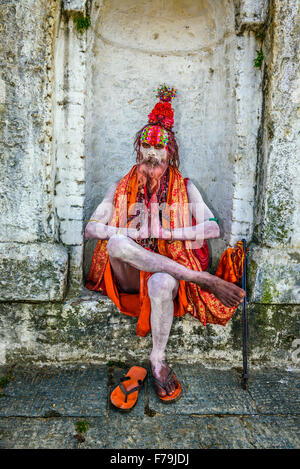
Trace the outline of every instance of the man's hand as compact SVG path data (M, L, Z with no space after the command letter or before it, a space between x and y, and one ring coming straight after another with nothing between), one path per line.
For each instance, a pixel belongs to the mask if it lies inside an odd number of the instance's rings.
M172 239L172 235L170 230L165 229L162 227L160 227L160 234L159 238L162 239L166 240L170 240Z
M128 237L132 238L133 240L137 240L146 239L150 237L150 227L149 227L147 222L144 222L144 223L140 229L138 230L135 228L128 228L127 235L128 233Z
M154 230L152 225L152 232L151 230L151 226L146 222L144 222L144 223L140 229L138 230L131 228L128 229L128 236L133 239L139 239L137 240L152 238L162 239L166 240L170 240L171 238L171 234L170 230L164 229L159 223L155 226Z

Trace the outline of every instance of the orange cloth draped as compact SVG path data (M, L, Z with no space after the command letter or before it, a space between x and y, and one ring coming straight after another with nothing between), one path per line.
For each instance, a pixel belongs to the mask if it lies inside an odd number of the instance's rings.
M137 327L137 335L144 336L150 331L150 320L151 306L147 288L147 282L152 273L140 271L140 291L136 294L122 293L111 268L106 247L108 240L99 240L95 249L87 282L87 288L107 294L116 305L121 312L138 318ZM183 316L187 311L203 324L211 323L225 326L234 313L237 307L230 308L225 306L214 295L203 290L196 284L180 280L178 294L174 301L174 316ZM184 227L184 221L188 219L188 196L183 177L177 169L169 165L169 179L167 203L170 208L170 229ZM131 205L135 203L138 189L136 169L136 165L120 180L115 192L113 216L109 224L118 227L126 226L128 210ZM200 262L192 248L192 241L187 240L183 241L177 240L170 242L159 239L158 244L159 253L192 270L202 271ZM239 244L235 249L229 248L223 254L217 272L219 277L236 282L243 266L243 249Z

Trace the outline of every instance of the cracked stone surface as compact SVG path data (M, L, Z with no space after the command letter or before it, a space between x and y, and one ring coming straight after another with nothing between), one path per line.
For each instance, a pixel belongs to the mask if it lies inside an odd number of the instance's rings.
M171 405L163 405L154 394L151 379L147 378L136 405L130 413L121 413L110 404L109 394L132 364L110 363L106 365L72 365L61 367L3 367L0 371L0 377L8 376L8 384L0 389L0 448L57 448L164 449L225 448L298 448L300 443L299 432L299 373L277 369L267 369L251 370L248 391L241 389L239 369L209 369L202 366L173 364L173 368L183 387L184 394L178 402ZM83 420L88 423L88 429L78 438L76 423Z

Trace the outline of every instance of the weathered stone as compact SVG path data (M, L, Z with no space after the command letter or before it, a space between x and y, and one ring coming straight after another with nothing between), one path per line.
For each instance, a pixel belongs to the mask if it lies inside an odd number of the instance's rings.
M241 378L239 374L236 370L222 370L210 368L206 368L200 364L187 366L175 364L174 369L177 378L182 386L182 396L175 406L167 406L159 400L155 393L153 385L149 385L149 408L161 414L193 414L219 414L251 414L255 413L255 407L254 402L250 395L241 387Z
M297 340L299 336L300 326L300 306L267 305L255 304L248 307L248 352L251 362L257 364L270 360L275 364L284 362L294 367L298 366L300 362L300 357L298 357L298 351Z
M299 212L299 187L298 182L300 177L299 152L300 146L299 119L297 115L299 103L299 50L298 46L299 36L298 5L297 0L271 1L266 28L263 36L264 72L264 101L263 118L258 135L258 150L257 183L255 206L255 212L256 224L254 234L257 241L269 247L293 248L299 247L300 237Z
M67 249L60 245L43 243L36 244L0 243L0 301L55 301L62 300L65 293L67 279L68 259Z
M14 368L12 375L11 380L5 388L1 396L0 403L0 417L21 416L48 417L54 412L59 416L75 416L90 415L97 416L106 415L107 409L107 375L105 366L97 366L97 367L82 365L75 368L71 367L62 369L52 368L30 368L18 367Z
M69 11L81 11L81 12L85 11L85 7L87 2L87 0L64 0L64 10Z
M234 417L211 417L195 418L196 423L199 433L200 447L207 449L298 449L299 441L299 421L297 417L284 416L260 417L243 417L242 418Z
M140 391L137 406L129 413L121 413L107 405L111 390L119 376L129 369L129 364L124 362L121 374L121 364L106 367L88 366L35 368L31 367L15 367L11 372L9 384L2 390L0 402L0 448L69 448L154 449L231 448L258 448L290 449L299 447L299 404L294 401L299 385L299 374L277 369L251 370L249 391L242 390L238 384L236 370L209 369L187 365L183 368L176 363L174 367L184 386L184 394L181 400L172 405L163 406L149 396L149 385ZM78 424L81 420L85 425L85 431L78 435Z
M70 299L61 304L46 303L42 304L0 303L0 355L2 363L27 362L36 363L37 360L43 363L90 361L101 363L112 360L123 361L148 360L152 345L151 333L146 337L136 336L136 319L120 313L110 299L99 294L86 290L82 297ZM189 315L174 320L167 349L169 359L192 363L222 364L223 366L242 365L242 347L241 312L240 308L226 327L210 325L206 327ZM293 343L299 336L299 317L296 306L250 305L248 309L249 321L249 357L250 363L268 362L274 365L279 363L297 366L298 358Z
M53 240L55 235L55 217L53 203L54 158L52 152L52 95L53 57L53 41L55 17L59 2L37 1L24 0L22 1L0 2L0 66L1 92L0 113L1 117L0 134L1 149L0 158L0 242L16 241L21 243Z
M300 415L300 396L299 392L300 382L300 373L277 369L259 369L249 373L249 384L248 389L251 396L255 403L256 413L261 414L287 414Z
M250 291L249 300L256 303L269 304L300 304L300 262L299 264L300 253L299 249L275 249L271 249L254 246L249 254L249 263L250 269L249 273L250 283Z
M41 448L54 449L97 449L101 448L120 449L184 449L299 449L299 420L295 417L286 416L254 417L193 417L183 416L179 419L175 416L131 418L122 415L120 420L113 420L102 417L90 417L84 420L89 423L89 428L83 436L84 440L81 444L74 438L76 434L75 425L78 419L74 418L34 418L8 418L0 420L0 430L1 434L0 449L26 448L35 449ZM104 462L109 463L108 454L104 454Z
M237 31L240 33L246 29L254 30L263 25L267 19L268 6L269 2L268 0L241 0L236 3L236 21Z

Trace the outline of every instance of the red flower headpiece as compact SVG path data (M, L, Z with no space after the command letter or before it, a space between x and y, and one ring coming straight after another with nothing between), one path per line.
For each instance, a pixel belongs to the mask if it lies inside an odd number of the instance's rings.
M174 111L171 106L171 100L176 97L177 93L177 89L167 87L166 85L162 85L157 91L156 97L160 98L160 102L156 104L152 111L148 116L149 122L151 124L159 124L163 126L168 129L172 129L174 122Z

